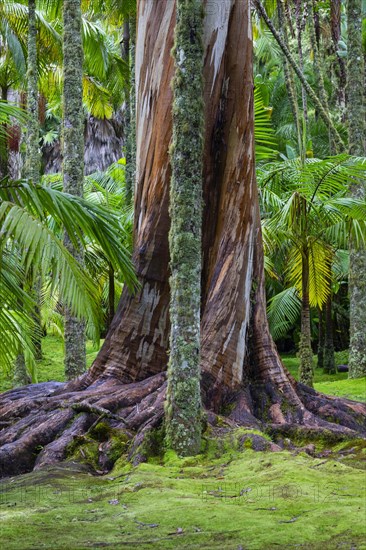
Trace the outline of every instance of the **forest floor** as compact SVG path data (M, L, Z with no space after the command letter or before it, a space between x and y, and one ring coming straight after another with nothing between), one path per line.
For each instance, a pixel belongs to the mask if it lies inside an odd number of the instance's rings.
M258 432L241 428L224 434L219 441L209 430L204 437L204 452L196 458L179 459L172 453L154 457L147 463L134 467L123 457L117 462L113 471L106 475L93 475L91 468L73 462L0 481L0 547L9 550L28 550L32 549L73 550L93 548L216 549L228 550L313 549L366 550L366 442L361 440L339 443L333 447L324 440L314 441L310 457L305 442L298 442L301 448L270 452L254 452L248 436L255 436ZM366 400L366 379L347 381L347 373L326 376L315 370L315 389L331 394ZM44 342L44 359L38 366L38 381L53 379L62 380L63 358L62 343L58 337L48 337ZM295 376L298 364L296 357L285 357L283 362ZM88 364L97 352L88 344ZM0 389L7 389L8 381Z

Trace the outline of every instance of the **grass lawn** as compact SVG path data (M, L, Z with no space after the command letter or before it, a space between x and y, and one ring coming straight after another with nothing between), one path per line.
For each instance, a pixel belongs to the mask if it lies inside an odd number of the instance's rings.
M37 374L38 382L53 381L64 381L64 346L62 337L50 335L43 339L42 343L43 359L37 362ZM86 358L87 366L90 366L98 353L98 349L95 348L92 341L87 341L86 348L87 355ZM0 374L0 392L11 389L12 385L12 377L10 373L8 374Z
M366 402L366 377L359 379L348 379L348 373L324 374L322 370L315 367L314 370L314 388L323 393L360 401ZM286 367L294 377L296 379L298 379L299 358L292 356L282 355L282 361ZM341 355L340 360L337 364L341 364L343 358ZM314 365L316 365L316 358L314 358Z

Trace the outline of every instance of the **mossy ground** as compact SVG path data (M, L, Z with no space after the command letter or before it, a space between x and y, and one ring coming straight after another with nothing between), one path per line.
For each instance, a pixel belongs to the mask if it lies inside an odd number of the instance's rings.
M216 441L212 433L206 433L203 444L204 454L194 458L179 459L172 453L156 457L134 469L122 456L109 475L95 476L74 463L0 481L0 527L1 547L8 550L49 548L54 550L98 548L215 549L314 549L366 549L365 506L365 441L355 441L329 444L326 440L315 442L317 459L298 451L254 452L246 435L259 436L261 432L240 429L226 434L222 425L222 437ZM315 369L315 388L328 393L366 400L365 380L347 380L347 374L323 375ZM63 380L63 362L62 341L56 337L46 337L43 347L45 359L38 366L39 380ZM84 448L84 458L77 449L72 457L87 461L91 452L90 464L95 467L94 460L99 442L103 440L103 433L92 433L92 442ZM293 374L297 375L298 359L286 357L284 361ZM125 443L117 438L115 444L119 454L126 451ZM88 364L96 353L88 343Z
M217 458L203 457L180 459L171 453L159 460L133 468L121 461L110 475L98 477L70 468L60 467L4 480L0 485L0 529L2 546L9 550L50 548L54 549L121 548L144 548L168 549L183 548L216 549L245 549L300 548L311 549L365 549L365 479L364 472L344 464L341 459L315 459L301 453L294 457L286 451L276 453L258 452L245 448L242 452L232 450Z

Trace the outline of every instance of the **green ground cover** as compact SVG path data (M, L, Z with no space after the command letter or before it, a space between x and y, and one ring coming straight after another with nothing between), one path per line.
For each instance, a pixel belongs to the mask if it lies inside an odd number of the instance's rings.
M293 456L288 451L276 452L256 452L244 447L241 453L233 450L219 456L202 457L180 460L173 455L133 468L121 462L110 475L97 477L78 471L75 465L69 470L64 466L4 480L0 483L0 530L2 547L7 550L50 548L55 550L98 548L214 549L221 548L226 550L288 548L315 549L365 549L365 477L363 472L336 459L311 458L303 453Z

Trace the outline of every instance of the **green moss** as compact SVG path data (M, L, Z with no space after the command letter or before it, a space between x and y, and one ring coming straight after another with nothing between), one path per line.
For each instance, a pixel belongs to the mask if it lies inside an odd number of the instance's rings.
M256 453L247 448L240 456L208 460L207 457L197 457L194 463L182 464L183 460L176 456L162 465L148 463L104 476L94 477L74 469L54 468L3 481L0 486L1 543L9 550L18 550L20 541L23 550L32 548L83 549L94 547L157 549L196 548L211 550L225 548L234 550L241 546L249 549L290 548L300 544L307 549L362 548L364 537L364 505L363 472L334 460L314 459L308 456L291 456L290 452L272 453ZM293 523L283 523L294 519Z
M169 245L171 274L170 285L171 294L170 305L171 332L170 337L170 356L168 368L168 384L166 400L166 444L183 456L195 455L199 452L201 443L200 346L201 259L202 189L203 138L204 130L203 79L203 19L202 2L198 0L177 0L175 36L175 42L172 54L175 62L175 75L172 83L173 93L173 135L170 150L172 173L170 189L170 202L169 209L171 220L169 236Z

